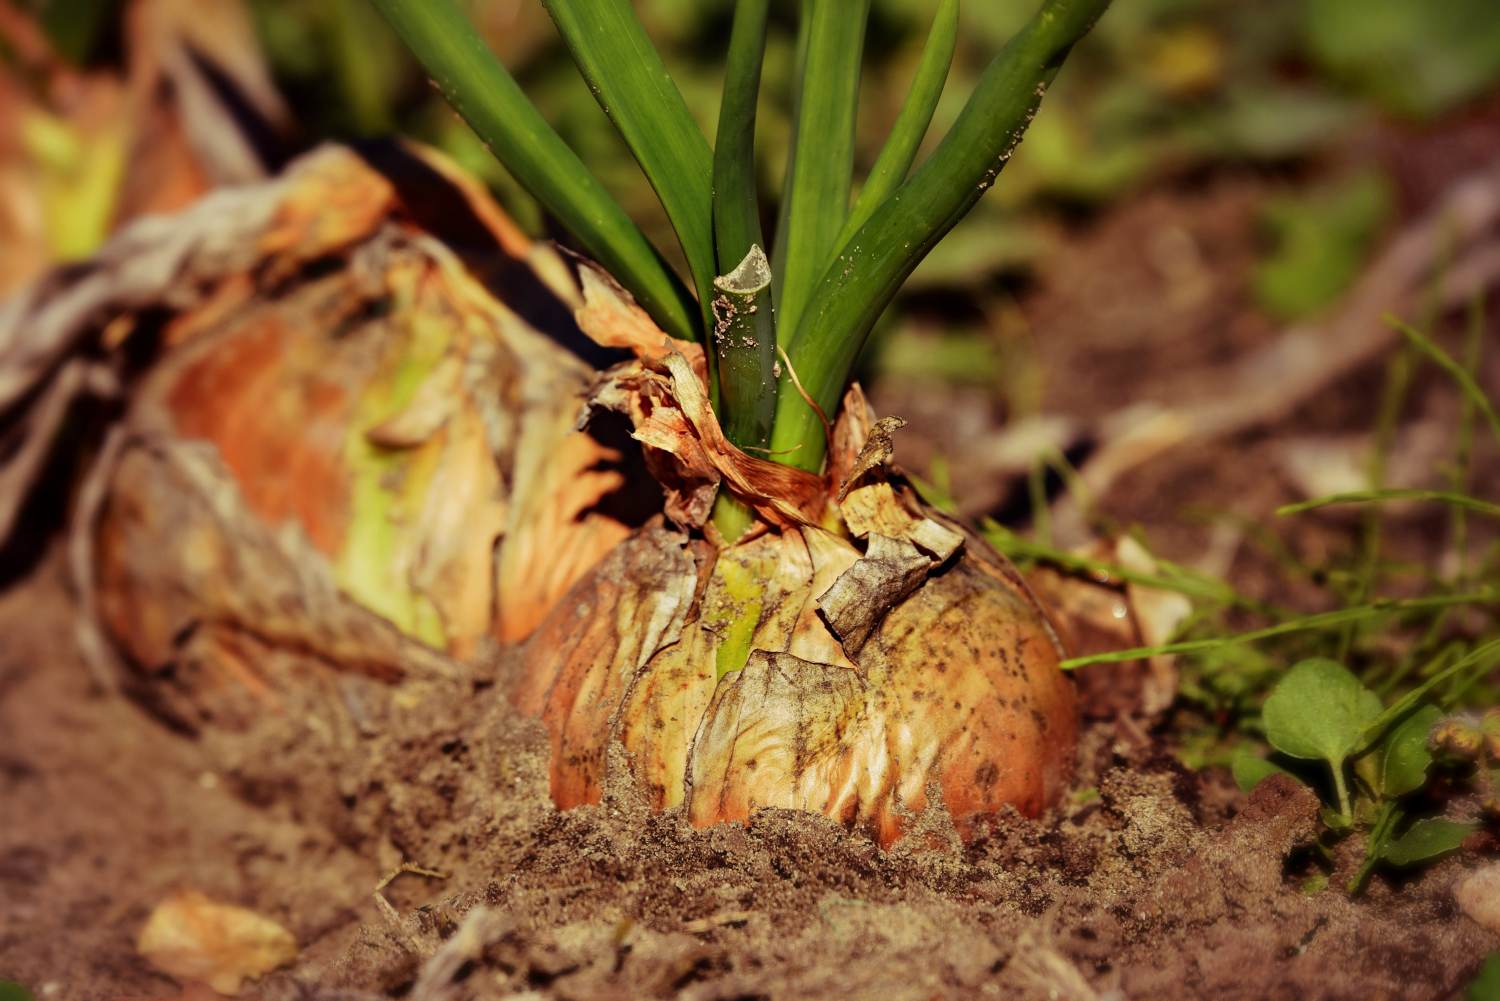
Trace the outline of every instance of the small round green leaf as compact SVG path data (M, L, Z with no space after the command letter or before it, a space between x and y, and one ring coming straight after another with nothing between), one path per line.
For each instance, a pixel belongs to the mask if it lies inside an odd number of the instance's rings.
M1379 785L1380 791L1386 797L1400 797L1418 789L1425 783L1427 771L1433 759L1428 743L1429 735L1443 714L1436 706L1426 705L1412 713L1390 730L1380 750Z
M1276 685L1263 707L1263 718L1268 741L1281 752L1297 758L1341 762L1357 747L1366 724L1379 715L1382 707L1378 697L1362 685L1354 675L1337 662L1324 658L1314 658L1297 663Z
M1399 837L1388 842L1381 848L1381 858L1390 864L1401 867L1434 860L1441 856L1457 849L1474 829L1474 825L1440 818L1429 818L1415 823Z

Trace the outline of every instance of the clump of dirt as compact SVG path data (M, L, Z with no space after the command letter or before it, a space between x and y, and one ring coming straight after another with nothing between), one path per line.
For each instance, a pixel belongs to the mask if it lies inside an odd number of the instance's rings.
M1073 805L1039 822L1001 816L965 847L937 809L890 852L811 814L765 810L750 823L695 831L674 814L653 814L629 787L623 762L614 760L604 803L559 814L548 797L545 734L503 698L511 666L446 689L384 691L374 682L341 678L311 662L272 657L270 679L300 674L278 705L196 736L171 731L123 695L102 692L66 642L74 610L51 563L0 599L0 716L5 734L0 781L8 819L0 830L0 973L34 986L42 997L169 996L175 989L135 954L133 939L150 908L175 888L192 887L281 921L303 946L299 962L252 989L265 998L368 997L887 997L1444 997L1464 982L1496 939L1456 911L1451 888L1470 863L1455 858L1406 883L1378 882L1360 902L1335 889L1306 894L1285 859L1315 836L1317 802L1291 782L1268 781L1246 800L1105 723L1088 729ZM400 875L375 899L378 882L405 862L446 876ZM1332 887L1356 861L1341 857Z

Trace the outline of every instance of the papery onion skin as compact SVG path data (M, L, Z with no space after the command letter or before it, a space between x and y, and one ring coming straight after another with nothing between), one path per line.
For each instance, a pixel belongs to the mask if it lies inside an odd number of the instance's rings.
M774 807L812 810L869 833L885 846L898 840L937 791L963 837L972 836L979 819L1011 808L1032 817L1056 803L1071 774L1076 732L1074 685L1058 667L1062 653L1045 614L1016 573L998 557L965 549L887 613L858 652L847 658L825 624L802 617L828 589L829 572L815 579L808 549L820 550L820 563L846 569L861 557L855 545L813 528L766 535L743 545L766 554L785 550L782 568L767 581L769 599L746 667L716 680L713 669L716 636L701 623L716 590L713 574L693 614L648 658L648 620L662 621L663 594L681 595L704 564L681 568L675 587L655 576L635 589L609 560L557 606L529 647L519 708L542 717L552 735L551 789L560 808L598 802L604 791L604 755L610 741L623 744L635 778L658 809L679 805L694 825L751 820L756 809ZM651 563L673 533L662 533L635 558ZM685 534L667 548L684 553Z

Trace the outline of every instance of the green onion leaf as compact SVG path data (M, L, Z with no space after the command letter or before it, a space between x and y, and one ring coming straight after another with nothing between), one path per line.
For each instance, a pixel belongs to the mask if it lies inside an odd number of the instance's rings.
M758 245L753 246L734 270L716 279L713 303L714 322L713 339L718 358L721 393L721 420L727 437L742 448L764 449L770 436L775 407L776 378L773 372L776 344L772 320L771 273L766 256Z
M595 97L626 142L664 207L687 259L699 297L700 311L706 323L716 270L712 229L711 150L628 0L542 0Z
M453 0L373 0L377 7L427 70L439 90L522 185L579 241L582 247L628 289L666 332L683 339L695 339L703 326L698 304L650 242L524 95L519 86L489 50Z
M815 287L832 260L849 206L860 71L870 0L803 0L799 38L799 79L791 145L773 258L774 289L778 322L778 341L787 344Z
M713 354L717 362L721 419L727 438L741 448L763 449L768 446L777 393L775 322L770 288L771 276L763 248L754 158L756 112L768 20L769 0L738 0L735 8L713 164L713 214L718 270L725 273L715 281Z
M906 178L928 129L945 84L957 43L959 0L942 0L928 35L910 91L857 199L837 242L841 248Z
M787 342L786 324L796 324L788 349L791 365L809 395L829 414L835 410L847 378L867 336L903 282L932 247L962 218L1000 173L1034 115L1043 94L1070 51L1108 6L1110 0L1044 0L1040 9L989 65L955 124L929 159L869 217L824 272L801 318L781 312L783 343ZM789 452L789 461L802 469L819 470L826 447L815 411L783 385L772 442L773 453Z

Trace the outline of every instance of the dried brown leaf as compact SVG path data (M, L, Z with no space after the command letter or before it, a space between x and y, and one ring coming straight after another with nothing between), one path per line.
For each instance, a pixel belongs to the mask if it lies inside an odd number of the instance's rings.
M288 931L275 922L248 909L216 902L196 890L183 890L155 906L137 940L137 951L157 968L178 979L204 982L222 994L236 995L247 980L254 980L296 959L298 952L296 941Z
M721 484L749 506L767 523L782 526L816 523L827 503L826 492L820 477L749 455L729 443L712 411L702 383L683 354L668 353L657 362L636 361L622 364L608 371L591 396L590 406L624 413L632 421L634 438L645 446L647 463L668 494L667 514L682 527L701 527L707 520L715 494Z
M878 419L868 430L865 441L849 470L842 481L836 498L842 502L861 477L876 469L888 465L894 454L893 432L906 426L907 421L898 417L891 416Z
M845 394L835 421L828 448L827 479L830 484L841 485L849 481L859 456L864 448L876 419L859 383L851 383Z

